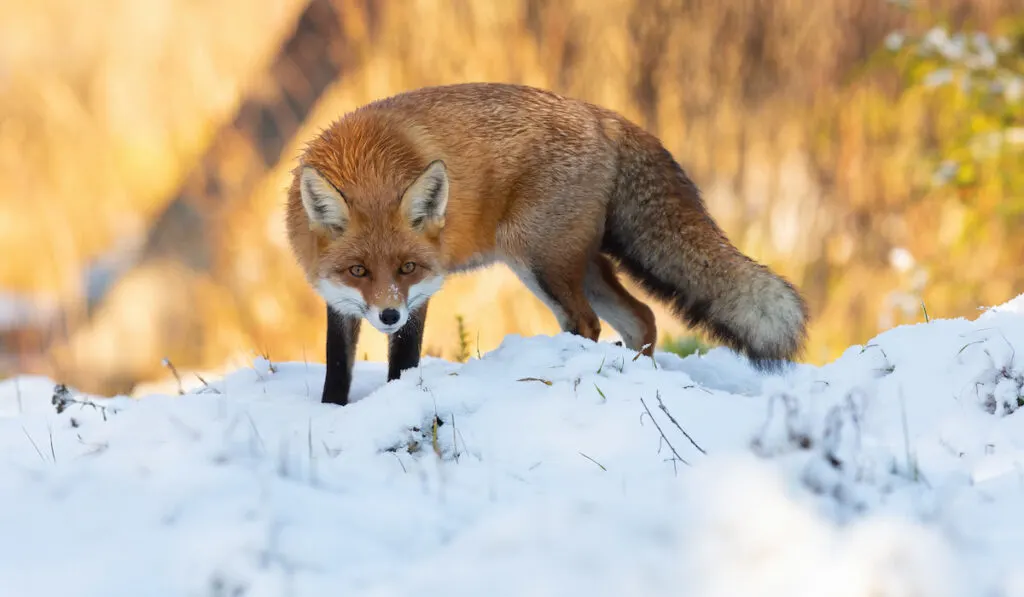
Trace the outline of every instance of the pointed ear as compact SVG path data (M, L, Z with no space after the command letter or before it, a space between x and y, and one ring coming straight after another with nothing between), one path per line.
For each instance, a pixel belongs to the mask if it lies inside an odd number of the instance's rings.
M340 232L344 230L349 220L349 214L346 202L341 193L314 168L310 166L304 166L301 171L300 186L300 192L303 205L312 225L317 225Z
M402 198L400 209L414 230L424 231L429 224L439 228L444 226L444 222L449 192L449 181L445 164L440 160L436 160L430 163L427 167L405 192Z

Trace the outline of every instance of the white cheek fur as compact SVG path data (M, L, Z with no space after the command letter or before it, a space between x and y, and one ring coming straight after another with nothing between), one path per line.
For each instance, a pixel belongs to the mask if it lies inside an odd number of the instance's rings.
M361 293L357 290L351 287L329 281L321 278L316 287L319 295L336 311L341 314L353 316L363 316L368 309Z
M440 290L443 285L444 280L444 276L435 276L423 280L411 286L409 290L407 303L410 310L414 309L424 302L428 298Z
M408 320L409 312L417 308L431 296L442 288L444 280L444 276L436 276L426 279L410 287L406 306L397 307L401 315L399 322L391 326L387 326L380 322L378 308L367 304L359 291L351 287L324 279L320 280L316 286L318 294L337 312L344 315L359 317L364 317L376 328L385 333L390 333L402 327Z

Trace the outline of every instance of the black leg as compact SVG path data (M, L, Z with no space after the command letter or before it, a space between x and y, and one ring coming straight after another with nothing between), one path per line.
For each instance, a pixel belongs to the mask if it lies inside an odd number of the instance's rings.
M351 377L361 320L360 318L341 315L328 306L327 311L326 372L321 403L328 403L342 405L347 405L351 384Z
M398 379L402 371L418 366L421 354L422 341L428 302L427 301L415 310L411 315L407 323L400 329L389 337L389 362L388 381Z

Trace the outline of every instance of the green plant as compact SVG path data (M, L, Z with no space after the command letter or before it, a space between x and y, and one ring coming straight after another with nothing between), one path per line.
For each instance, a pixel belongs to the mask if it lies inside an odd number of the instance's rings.
M684 336L682 337L668 337L661 342L660 350L666 352L670 352L684 358L693 354L705 353L712 347L697 336Z
M994 215L1010 216L1024 214L1024 21L1018 17L1007 19L988 32L966 27L952 29L940 18L922 12L921 19L935 24L923 32L911 34L896 31L887 39L886 50L877 56L876 64L894 69L901 82L901 96L920 98L932 111L935 129L930 150L925 156L933 186L957 191L962 199L979 207L991 207ZM991 206L980 205L991 191L999 191L1004 199Z
M456 315L456 319L458 339L458 346L455 358L456 362L464 363L470 358L470 354L468 340L468 335L462 315Z

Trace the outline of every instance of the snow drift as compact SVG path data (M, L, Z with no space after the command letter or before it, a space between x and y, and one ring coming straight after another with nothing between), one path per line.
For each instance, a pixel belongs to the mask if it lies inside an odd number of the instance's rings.
M46 379L23 377L0 384L0 594L6 597L406 595L456 597L542 595L641 596L1024 596L1024 521L1024 319L1019 298L974 320L943 320L892 329L823 367L799 366L783 375L763 378L725 348L682 359L670 354L638 358L629 350L572 336L508 338L498 349L462 364L433 359L388 385L382 363L357 363L353 405L338 407L318 404L323 366L262 361L179 394L102 399L61 391Z

